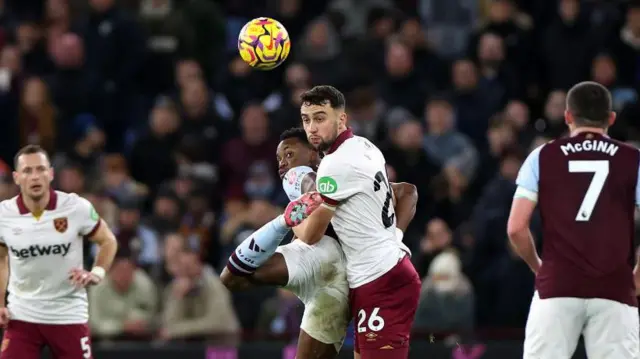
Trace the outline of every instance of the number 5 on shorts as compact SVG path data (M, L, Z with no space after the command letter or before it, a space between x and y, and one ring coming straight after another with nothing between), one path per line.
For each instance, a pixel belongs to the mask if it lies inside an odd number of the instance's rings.
M362 333L367 332L367 326L370 331L378 332L383 329L385 324L384 319L380 316L378 316L379 311L380 307L375 307L371 312L369 316L365 327L363 325L367 317L367 315L364 309L359 310L358 315L358 320L357 329L358 333Z
M89 343L89 337L85 336L80 339L80 343L83 353L83 357L86 359L92 358L91 357L91 347Z

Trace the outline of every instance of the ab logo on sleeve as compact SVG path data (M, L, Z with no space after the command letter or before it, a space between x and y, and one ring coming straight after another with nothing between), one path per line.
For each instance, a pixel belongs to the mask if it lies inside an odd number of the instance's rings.
M93 206L92 205L90 212L90 218L95 221L99 220L99 215Z
M331 194L336 192L338 188L337 185L336 181L332 178L328 176L323 176L325 177L322 177L318 180L317 185L318 191L322 194Z

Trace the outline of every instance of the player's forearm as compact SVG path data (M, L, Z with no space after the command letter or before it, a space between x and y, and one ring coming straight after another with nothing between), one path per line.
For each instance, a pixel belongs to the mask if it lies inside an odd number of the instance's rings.
M397 217L397 222L396 227L405 232L415 215L418 198L418 194L416 186L408 183L392 183L391 185L396 198L395 210Z
M102 227L91 240L97 244L98 248L94 265L94 268L98 267L103 269L106 271L110 268L118 248L117 240L114 235L104 222L101 225Z
M304 225L296 226L298 227L295 232L296 236L302 241L310 245L317 243L322 237L326 231L333 215L333 211L322 206L315 210L303 223Z
M540 266L541 261L536 249L534 240L530 230L528 228L517 231L509 231L509 239L512 246L517 255L524 260L534 273L537 273Z

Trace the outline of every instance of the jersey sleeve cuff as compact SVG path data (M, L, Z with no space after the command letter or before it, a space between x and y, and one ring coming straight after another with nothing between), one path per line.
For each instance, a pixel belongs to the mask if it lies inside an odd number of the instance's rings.
M527 189L523 187L518 186L515 192L514 197L515 198L524 198L537 203L538 197L538 193L535 192Z
M98 230L101 224L101 220L98 220L98 221L94 226L90 232L85 235L85 237L91 238Z
M326 196L321 194L321 198L323 199L324 204L334 207L336 207L339 203L339 201L337 201Z

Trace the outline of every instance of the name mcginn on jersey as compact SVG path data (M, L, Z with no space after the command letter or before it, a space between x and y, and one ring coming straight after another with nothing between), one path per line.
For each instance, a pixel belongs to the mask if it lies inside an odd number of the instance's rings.
M65 244L47 245L32 245L26 248L21 248L19 249L11 247L10 248L11 251L17 258L24 259L42 256L56 255L60 255L64 258L68 253L71 247L71 243L63 243Z
M565 156L569 155L570 153L574 153L586 151L592 151L601 152L613 156L615 155L619 148L616 144L610 142L598 140L586 140L576 143L567 143L560 146L561 149Z

